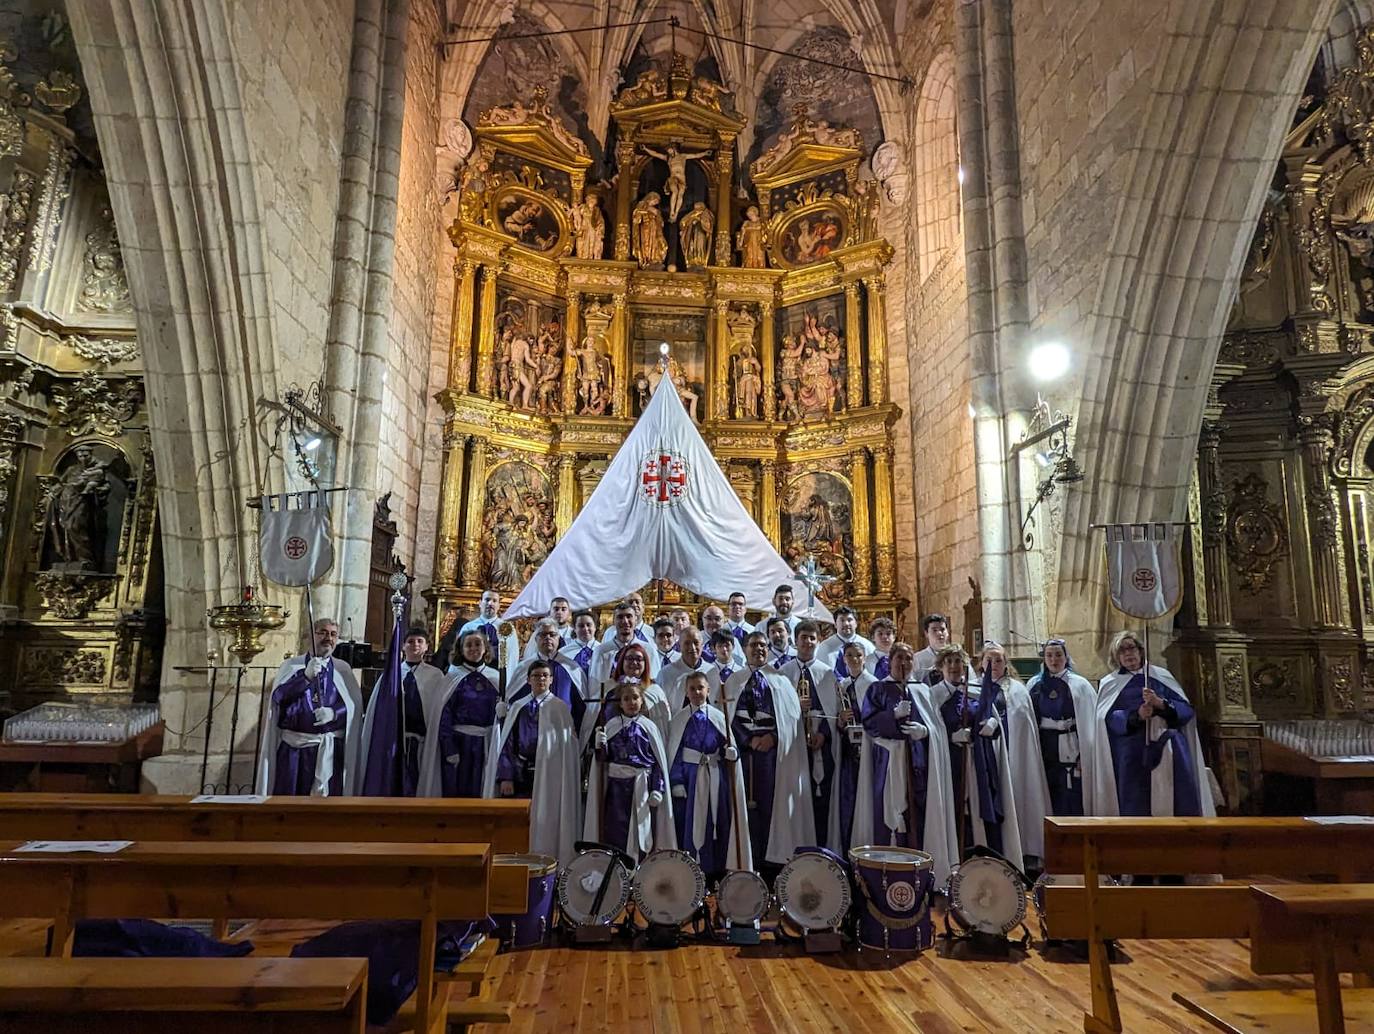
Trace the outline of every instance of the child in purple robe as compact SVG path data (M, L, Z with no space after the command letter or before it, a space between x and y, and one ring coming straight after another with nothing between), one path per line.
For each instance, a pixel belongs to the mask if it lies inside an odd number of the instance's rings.
M421 756L420 795L430 796L478 798L483 796L483 778L495 728L506 713L506 704L498 699L499 674L485 664L489 654L489 642L483 631L471 630L460 638L458 661L434 711L436 717L427 731Z
M663 740L655 724L643 713L644 691L640 685L629 681L620 687L618 698L619 713L596 730L584 837L624 850L638 861L653 850L676 847L671 802L665 795L668 765Z
M839 762L833 793L838 799L838 827L839 845L834 848L846 857L852 844L852 832L864 735L860 709L869 688L877 679L864 669L865 660L862 648L857 644L848 644L844 651L845 673L836 680L837 736Z
M743 785L737 762L739 753L730 741L724 712L709 703L710 681L700 672L690 674L685 681L688 704L673 716L670 735L670 781L678 847L696 858L709 879L715 880L728 869L750 868L747 833L734 831L736 816L744 817Z
M895 642L896 630L893 621L886 617L879 617L870 624L869 637L873 642L875 649L865 660L865 668L876 680L881 681L889 677L890 671L890 653Z
M718 631L711 635L707 647L703 649L703 656L716 665L719 682L724 685L738 669L734 653L737 641L729 632Z

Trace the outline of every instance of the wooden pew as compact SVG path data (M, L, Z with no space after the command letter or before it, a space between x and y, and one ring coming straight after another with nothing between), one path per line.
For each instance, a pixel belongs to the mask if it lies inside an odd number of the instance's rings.
M1065 818L1046 818L1046 871L1057 875L1083 874L1084 887L1048 886L1045 897L1045 923L1051 937L1084 940L1088 943L1093 1009L1084 1019L1085 1031L1118 1033L1122 1028L1105 942L1115 939L1249 938L1251 913L1248 883L1174 887L1098 887L1099 874L1216 874L1233 877L1269 876L1303 880L1328 877L1347 882L1374 875L1374 824L1293 818Z
M70 957L74 925L78 919L153 916L175 919L245 915L271 919L415 919L420 921L419 985L416 994L416 1031L421 1034L444 1031L450 984L436 981L434 970L438 919L479 920L489 913L490 850L487 844L301 843L222 842L218 843L137 842L113 854L16 852L19 841L0 844L0 919L50 917L54 920L53 953Z
M366 959L95 959L15 958L0 965L0 1031L31 1030L54 1034L184 1034L364 1034L367 963Z

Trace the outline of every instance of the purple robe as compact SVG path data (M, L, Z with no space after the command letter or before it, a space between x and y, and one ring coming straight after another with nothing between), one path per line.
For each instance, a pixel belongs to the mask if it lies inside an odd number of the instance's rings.
M1167 729L1155 742L1145 743L1145 722L1137 714L1143 699L1144 675L1136 673L1118 693L1106 716L1105 724L1113 764L1120 816L1148 816L1152 815L1151 772L1162 762L1165 746L1173 745L1174 816L1201 816L1198 759L1194 758L1184 728L1195 716L1194 709L1181 695L1157 679L1152 679L1150 689L1167 704L1156 716L1164 719Z
M480 798L483 794L483 782L489 738L489 732L477 735L459 730L459 726L489 730L494 723L498 689L479 671L470 670L459 681L446 700L439 716L438 743L442 797ZM456 755L459 761L455 764L447 760Z
M876 680L881 681L888 679L890 672L890 654L877 653L874 668L872 674Z
M333 767L328 786L329 797L342 794L346 754L345 735L348 718L348 699L334 684L334 668L332 660L326 663L315 684L307 680L303 667L272 690L272 699L277 708L277 724L280 729L306 734L338 734L334 749ZM310 796L313 785L318 746L292 747L283 738L277 745L273 784L270 790L271 795ZM321 706L333 708L335 718L324 726L316 725L313 712Z
M406 666L403 678L404 749L403 768L403 792L405 796L416 796L419 780L420 758L425 737L427 732L423 705L414 671L418 665Z
M749 824L753 858L766 859L773 811L777 763L777 743L767 750L755 750L749 745L754 737L773 735L776 741L776 714L770 686L763 677L763 669L755 670L741 689L732 720L732 734L740 755L746 786L746 799L751 802Z
M1065 763L1059 760L1059 739L1062 734L1059 730L1039 727L1038 732L1053 814L1057 816L1082 816L1084 812L1081 765L1079 761ZM1041 719L1077 721L1071 689L1064 680L1046 671L1029 691L1038 725Z
M705 710L697 709L687 720L677 754L670 762L670 781L674 791L674 816L679 848L696 857L704 872L710 877L726 871L731 827L731 782L723 758L723 750L726 745L726 737L711 721ZM697 788L698 764L682 760L685 750L696 751L711 758L710 763L721 766L719 792L713 814L708 813L703 845L692 842ZM679 788L685 789L685 795L677 794Z
M593 642L589 644L580 645L575 653L573 653L571 659L576 663L583 673L584 679L589 679L589 669L591 660L597 643Z
M789 663L798 658L795 654L788 652L778 653L770 648L771 657L769 662L774 669L779 671Z
M571 675L564 664L556 660L546 660L552 672L552 682L549 693L566 703L570 709L574 729L580 729L587 707L586 701L574 685ZM510 699L512 705L529 697L530 687L528 681L518 688Z
M904 687L889 679L870 684L861 705L860 715L863 726L870 736L891 740L901 740L906 744L910 767L909 774L914 786L908 793L906 832L895 831L885 824L884 794L889 764L893 762L892 753L873 742L872 785L861 790L873 794L873 822L875 839L880 838L883 843L918 849L922 847L928 783L928 738L914 741L908 739L899 726L907 723L925 725L913 700L910 716L900 720L895 716L894 707L903 699L911 699ZM911 814L914 802L915 815Z
M542 701L530 698L520 706L516 719L502 747L497 764L497 782L513 782L516 798L532 798L539 731L539 711Z
M862 743L851 742L848 731L838 728L840 761L836 780L837 784L841 846L837 848L847 859L850 846L857 795ZM862 722L862 701L854 699L853 680L847 677L837 685L837 706L843 711L845 698L847 693L854 712L854 722Z
M647 792L665 792L665 776L655 754L650 735L643 726L651 720L641 715L625 721L621 728L606 742L605 765L622 764L648 771ZM608 774L605 780L605 795L602 812L602 841L622 850L628 839L631 817L636 805L633 793L636 780L632 778L618 778Z
M1001 854L1003 844L1001 829L1004 813L1003 790L995 740L1001 737L1007 721L1005 700L1001 688L985 677L978 698L959 692L952 693L939 710L950 734L963 727L968 727L972 734L969 744L950 743L954 799L955 803L966 800L964 753L971 754L980 814L983 820L986 845ZM993 736L983 736L979 730L983 723L995 715L999 720L999 728ZM976 841L967 827L965 843L971 844ZM972 822L970 809L968 822Z

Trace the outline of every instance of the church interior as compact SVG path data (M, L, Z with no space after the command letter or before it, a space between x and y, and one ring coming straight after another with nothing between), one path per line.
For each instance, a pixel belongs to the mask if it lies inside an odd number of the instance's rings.
M0 1031L480 1030L1307 1031L1374 1030L1374 6L1369 0L690 0L10 0L0 8L0 979ZM673 416L624 486L616 473L667 399ZM558 551L585 510L597 548ZM684 724L703 715L721 741L684 747ZM748 875L758 908L727 902L727 882ZM651 556L629 524L662 529ZM703 502L719 484L736 517ZM641 735L642 763L613 744ZM759 542L741 567L728 543Z

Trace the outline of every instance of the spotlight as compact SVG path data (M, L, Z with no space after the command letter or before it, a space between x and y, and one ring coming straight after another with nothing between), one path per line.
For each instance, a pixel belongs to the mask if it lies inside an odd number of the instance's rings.
M1044 382L1056 380L1068 372L1071 364L1071 353L1065 345L1057 342L1052 342L1036 346L1030 352L1028 358L1028 366L1032 377L1036 380Z
M319 448L322 441L319 436L313 436L305 442L302 447L305 451L312 452Z
M964 168L961 164L957 170L957 180L960 185L964 184L966 176Z
M662 356L667 357L671 351L668 342L664 341L659 345L659 351Z

